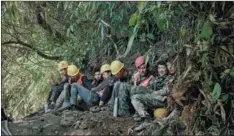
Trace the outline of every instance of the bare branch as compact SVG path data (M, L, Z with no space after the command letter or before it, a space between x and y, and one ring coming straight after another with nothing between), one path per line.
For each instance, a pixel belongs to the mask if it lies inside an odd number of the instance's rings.
M23 42L19 40L15 41L8 41L0 44L3 44L1 45L14 44L19 44L28 48L35 52L40 56L46 59L53 60L59 60L63 57L59 56L52 56L46 55L46 54L42 52L38 49L29 44Z

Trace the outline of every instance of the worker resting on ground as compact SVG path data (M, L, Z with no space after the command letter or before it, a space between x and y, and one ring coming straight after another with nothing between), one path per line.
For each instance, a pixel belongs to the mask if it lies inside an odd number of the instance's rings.
M64 86L67 82L68 84L68 77L67 72L68 62L66 61L61 61L58 65L58 69L60 73L63 78L63 81L61 83L57 84L51 88L51 89L47 98L46 107L45 105L45 110L47 113L50 109L54 108L56 101L63 90L64 88Z
M92 96L92 98L91 98L90 94L88 98L87 94L82 90L87 90L87 93L91 93L89 90L94 87L93 86L92 83L88 80L86 76L81 73L78 68L74 65L69 65L67 69L67 73L69 77L69 83L68 83L64 85L64 89L63 91L56 102L56 108L60 108L63 103L63 107L69 107L73 109L76 109L78 93L76 88L81 88L79 89L81 93L79 93L83 101L86 102L89 100L93 100L98 96Z
M91 91L95 92L99 95L100 99L99 106L103 106L107 103L111 96L113 87L115 82L115 78L113 76L112 78L110 66L109 64L105 64L101 66L100 72L104 80L96 87L92 88Z
M153 79L152 78L153 86L152 88L148 88L138 87L142 89L137 89L131 90L131 102L135 109L137 114L135 114L134 119L134 120L139 121L146 120L150 119L149 113L147 111L148 108L162 107L166 106L165 105L166 96L160 96L154 95L154 92L163 88L168 80L169 80L169 76L167 74L167 70L166 63L162 61L160 61L157 68L158 72L159 75Z
M181 109L181 107L174 102L173 103L172 90L173 86L175 83L176 78L177 80L176 68L174 64L176 59L174 60L171 59L173 58L169 58L167 62L167 68L169 72L170 77L166 85L161 89L153 93L155 94L152 95L157 96L166 96L167 98L167 108L164 108L167 114L163 114L164 116L159 115L163 122L165 123L171 120L176 118L177 117L179 112ZM158 118L156 114L155 116L156 120ZM157 113L156 111L159 109L157 109L156 108L155 113ZM162 111L162 108L161 109Z
M113 94L116 94L116 92L118 92L117 95L119 97L117 97L119 101L118 106L118 116L130 116L130 111L132 106L130 100L130 93L133 87L135 89L136 86L141 86L144 88L153 87L153 83L152 80L153 76L150 74L147 63L146 65L144 56L139 56L135 61L136 69L137 67L137 71L132 77L132 81L131 79L130 83L126 83L122 82L119 86L118 88L115 88ZM109 105L111 112L113 109L113 98Z
M123 63L118 60L116 60L112 62L110 67L112 75L114 75L116 79L116 81L114 85L111 98L109 102L108 103L108 110L112 113L113 113L115 101L117 100L118 102L116 103L118 108L115 115L113 116L129 116L130 114L129 110L131 109L130 104L129 106L130 101L129 96L129 92L127 92L123 89L124 83L129 82L131 79L128 72L124 67L124 63Z
M102 76L100 72L100 69L96 69L95 71L94 80L92 81L92 85L95 87L97 87L103 80Z
M171 89L175 81L176 77L177 77L175 73L176 73L176 69L174 64L173 61L169 60L168 60L166 64L167 65L168 73L167 81L165 85L161 89L154 92L152 93L159 98L160 98L161 95L161 98L165 98L163 97L169 95L169 94L171 91Z

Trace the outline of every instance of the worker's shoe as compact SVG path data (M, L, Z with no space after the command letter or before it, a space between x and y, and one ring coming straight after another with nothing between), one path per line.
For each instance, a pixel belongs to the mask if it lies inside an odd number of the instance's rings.
M104 102L102 101L100 101L99 104L100 107L104 106Z
M138 122L142 120L142 119L138 113L137 112L133 115L133 119Z
M153 119L148 115L141 115L143 116L137 115L133 115L135 116L134 119L135 121L140 122L149 122Z
M69 110L76 111L74 110L78 110L77 106L75 105L71 105L69 108Z
M151 123L147 122L143 122L142 124L135 128L134 127L134 131L139 132L145 129L151 125Z
M55 108L55 104L56 103L52 102L48 105L48 109L54 109Z
M139 117L139 115L136 111L135 114L134 113L133 118Z
M152 120L153 119L149 116L144 116L146 117L142 117L143 121L146 122L151 122Z

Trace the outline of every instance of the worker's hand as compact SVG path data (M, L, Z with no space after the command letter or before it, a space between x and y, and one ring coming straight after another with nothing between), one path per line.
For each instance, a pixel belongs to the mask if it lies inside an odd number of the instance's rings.
M168 83L172 83L174 80L174 76L172 77L168 80Z

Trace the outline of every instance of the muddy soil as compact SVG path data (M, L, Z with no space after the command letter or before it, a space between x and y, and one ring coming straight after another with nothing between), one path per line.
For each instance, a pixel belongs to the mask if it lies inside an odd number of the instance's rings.
M13 135L127 135L128 131L129 128L135 125L135 121L131 117L127 118L119 118L121 117L116 118L112 116L106 111L102 111L94 113L93 113L89 111L73 111L65 110L65 111L55 114L50 113L46 114L36 115L22 119L23 120L13 122L9 122L8 127L10 131Z

